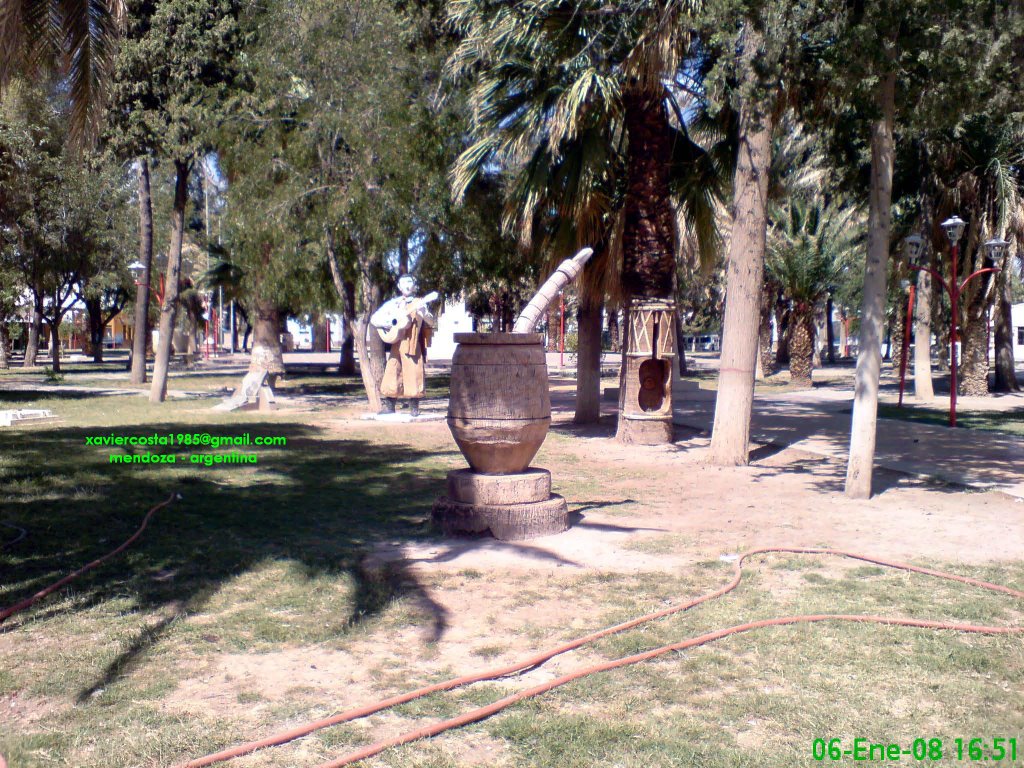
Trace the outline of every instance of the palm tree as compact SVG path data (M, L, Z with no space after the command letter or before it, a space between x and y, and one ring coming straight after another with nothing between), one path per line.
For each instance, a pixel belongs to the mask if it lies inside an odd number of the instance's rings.
M544 0L528 4L495 4L472 0L461 0L451 5L451 19L463 39L449 61L449 75L455 80L471 81L472 143L460 157L451 175L456 199L488 168L504 168L513 176L505 225L516 229L523 244L550 248L555 257L582 244L597 245L598 261L589 274L606 275L621 247L620 282L625 299L671 299L678 245L672 198L672 175L685 157L695 169L704 154L688 136L683 116L681 65L688 46L681 19L700 4L684 0L608 5L603 2ZM671 433L641 434L643 426L620 419L618 438L626 442L671 440ZM697 194L686 197L694 226L704 233L714 214L700 207L708 195ZM608 284L592 279L588 292L603 296ZM547 224L547 233L535 236L538 221Z
M71 109L71 136L80 142L95 135L109 83L115 45L126 14L126 0L90 0L86 2L71 0L0 0L0 88L4 87L18 73L31 74L40 70L53 70L66 79Z
M791 306L789 349L791 381L798 386L810 387L816 331L815 313L827 296L829 286L837 281L843 267L852 260L861 236L857 209L818 198L795 197L775 211L769 233L766 264L769 280L778 285Z

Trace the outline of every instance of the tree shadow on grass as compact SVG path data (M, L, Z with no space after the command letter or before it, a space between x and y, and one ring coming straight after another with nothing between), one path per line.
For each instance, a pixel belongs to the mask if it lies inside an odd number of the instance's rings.
M5 521L29 531L17 546L0 552L0 606L13 604L122 543L136 530L147 510L176 491L184 498L156 513L140 539L128 550L73 582L74 612L111 601L129 599L139 613L199 613L226 583L270 560L299 563L306 578L339 577L352 586L350 616L332 624L340 635L382 614L397 599L408 598L428 616L430 638L439 639L447 628L446 614L412 572L401 570L382 578L367 575L359 565L368 548L385 539L417 540L428 537L430 505L442 488L447 456L399 444L333 437L317 426L252 421L206 428L186 423L133 424L112 431L125 435L176 435L208 430L219 437L269 436L286 438L287 446L273 448L224 446L218 451L180 446L110 448L86 445L85 438L101 431L93 428L52 428L0 434L0 497ZM78 697L83 701L131 671L143 655L175 625L169 618L143 630ZM193 465L188 457L228 451L256 452L259 464ZM67 614L68 608L43 604L7 621L1 632ZM176 454L176 464L110 464L110 454ZM159 578L170 570L174 578Z
M42 391L25 389L27 390L0 390L0 406L6 403L16 404L21 403L38 402L42 399L49 400L80 400L93 398L135 393L105 392L63 391L57 390Z

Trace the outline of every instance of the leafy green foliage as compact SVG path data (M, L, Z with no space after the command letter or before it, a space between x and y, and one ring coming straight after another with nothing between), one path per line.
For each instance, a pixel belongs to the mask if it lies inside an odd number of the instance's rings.
M127 247L133 233L125 215L127 202L119 170L103 164L98 156L87 154L72 155L66 144L65 104L42 88L21 84L7 92L0 117L0 182L4 189L0 218L4 238L0 242L0 257L7 270L19 273L18 286L32 290L50 321L58 323L69 307L72 293L76 290L82 298L93 298L108 293L124 293L129 281L125 267Z
M768 241L766 265L769 278L780 286L786 298L804 308L812 309L841 278L844 268L849 268L855 261L855 255L863 239L862 216L858 208L819 198L796 197L777 207L774 213Z
M236 53L243 43L238 22L239 0L134 0L129 4L127 32L118 52L113 72L112 103L108 116L107 142L123 156L132 157L143 154L185 161L211 148L216 129L237 108L244 90L237 66Z

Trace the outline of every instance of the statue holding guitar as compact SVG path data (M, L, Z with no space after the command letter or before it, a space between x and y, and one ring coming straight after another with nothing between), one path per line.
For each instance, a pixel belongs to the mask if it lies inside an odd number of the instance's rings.
M370 318L370 322L384 341L392 345L381 384L382 405L381 414L394 414L398 398L409 400L411 416L419 416L419 401L423 396L426 353L436 321L428 305L437 300L438 294L433 292L421 298L414 297L417 287L415 279L409 275L402 275L398 281L399 296L383 304Z

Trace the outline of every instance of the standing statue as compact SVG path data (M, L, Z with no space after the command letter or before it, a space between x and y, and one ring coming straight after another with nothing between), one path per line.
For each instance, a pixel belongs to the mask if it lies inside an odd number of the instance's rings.
M419 402L424 393L426 353L436 321L427 305L438 298L438 294L433 292L422 298L414 297L417 287L415 279L409 275L402 275L398 281L398 288L401 295L385 303L371 316L370 321L384 341L392 345L381 384L382 406L380 414L394 414L397 399L408 399L410 404L410 414L414 417L419 415Z

